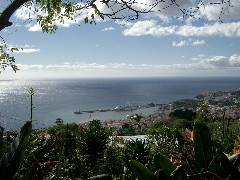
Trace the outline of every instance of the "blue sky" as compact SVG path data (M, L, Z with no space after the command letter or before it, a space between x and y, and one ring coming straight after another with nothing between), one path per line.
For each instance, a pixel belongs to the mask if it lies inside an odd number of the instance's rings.
M178 15L179 9L171 9L167 12L155 13L148 15L142 15L141 18L135 21L118 21L108 20L104 21L98 20L96 25L87 25L82 22L82 17L78 17L73 21L68 21L63 25L59 24L59 28L55 34L50 34L42 33L35 19L33 13L28 11L23 7L12 17L13 25L0 33L9 46L24 48L18 53L13 53L21 70L15 74L9 70L3 73L1 78L61 78L65 77L69 78L90 77L145 77L168 76L239 76L240 68L240 2L237 0L231 0L232 6L223 5L226 13L220 18L223 22L219 22L220 6L206 5L204 9L201 9L197 15L200 20L188 18L185 20L178 20L172 15ZM188 8L192 6L192 0L185 1L179 0L180 5ZM25 20L30 14L33 19L32 21Z

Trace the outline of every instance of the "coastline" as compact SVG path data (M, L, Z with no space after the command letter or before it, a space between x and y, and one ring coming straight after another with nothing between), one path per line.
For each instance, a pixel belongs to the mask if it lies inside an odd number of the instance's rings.
M143 106L154 101L155 104L167 104L172 103L181 99L194 99L195 96L203 92L211 91L223 91L226 89L235 89L239 87L240 79L231 79L223 80L219 78L214 79L184 78L175 79L175 78L155 78L153 79L140 79L102 80L72 80L66 81L56 80L9 82L0 83L1 90L0 95L2 104L0 105L1 113L1 125L7 129L19 129L29 117L29 101L27 93L27 87L32 86L36 89L36 95L34 98L34 103L35 107L33 116L35 120L34 125L36 128L40 128L52 126L57 118L62 118L65 122L72 123L79 123L88 121L94 119L98 119L102 121L109 121L117 119L125 119L127 115L142 114L146 116L156 113L153 108L147 108L143 110L136 109L132 112L122 111L106 111L114 108L118 106L138 105ZM80 111L88 111L81 114L74 114L73 111ZM181 101L179 105L181 108ZM89 112L91 112L91 117Z
M141 121L142 125L148 128L153 122L160 121L166 122L170 120L169 114L176 110L190 110L196 112L200 102L203 102L207 104L210 112L216 117L221 117L223 112L226 118L230 118L234 120L240 120L240 90L239 88L235 90L214 91L204 92L200 94L196 95L194 99L183 99L177 100L167 104L158 104L150 103L152 107L149 107L149 104L146 105L147 108L156 108L153 113L143 117L141 113L139 114L132 114L125 118L105 121L101 122L109 127L114 128L121 128L125 124L136 124L134 116L138 115L142 116ZM142 110L140 106L139 105L139 110Z

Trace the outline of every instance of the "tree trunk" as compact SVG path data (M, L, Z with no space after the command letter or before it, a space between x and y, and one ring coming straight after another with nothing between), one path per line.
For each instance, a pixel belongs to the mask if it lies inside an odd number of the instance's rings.
M7 8L3 10L3 11L0 15L0 31L4 30L3 29L12 25L12 21L11 23L10 21L11 16L15 13L16 10L20 8L23 4L29 1L30 0L14 0Z

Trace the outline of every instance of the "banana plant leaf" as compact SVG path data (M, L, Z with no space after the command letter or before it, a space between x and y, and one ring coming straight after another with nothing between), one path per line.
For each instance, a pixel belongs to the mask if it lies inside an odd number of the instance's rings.
M224 177L227 177L227 179L240 179L240 172L233 163L237 161L237 157L234 162L233 157L229 160L226 155L222 153L221 156L221 163L223 167L223 172L222 172Z
M23 160L25 150L29 141L30 136L32 131L32 123L31 121L27 121L23 126L21 129L19 138L14 141L10 146L11 147L8 153L6 153L0 163L0 179L7 179L5 180L11 179L13 178L20 165L22 158ZM16 144L17 140L19 142L17 146Z
M235 166L233 167L239 168L240 164L240 154L235 154L233 155L228 158L230 162Z
M164 156L160 154L156 154L154 157L154 164L157 169L162 169L164 172L165 173L168 175L170 175L176 168L176 166L171 163L171 161Z
M193 136L195 155L195 164L198 171L200 171L203 169L207 169L210 163L213 159L214 155L213 146L211 139L210 133L208 128L207 125L201 122L196 122L194 126L193 132Z
M130 161L130 165L134 172L137 177L142 180L152 180L156 179L154 177L154 173L152 172L141 163L135 160L131 160L133 161Z

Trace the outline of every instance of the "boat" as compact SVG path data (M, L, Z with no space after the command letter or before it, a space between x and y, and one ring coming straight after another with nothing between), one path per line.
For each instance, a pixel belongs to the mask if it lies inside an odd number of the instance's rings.
M74 111L74 114L82 114L82 111L81 113L80 108L78 111Z
M108 109L100 109L97 111L102 112L106 112L111 110Z
M82 112L89 113L95 113L97 111L95 110L87 110L89 111L84 111Z

